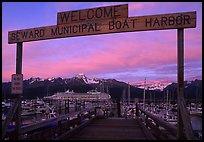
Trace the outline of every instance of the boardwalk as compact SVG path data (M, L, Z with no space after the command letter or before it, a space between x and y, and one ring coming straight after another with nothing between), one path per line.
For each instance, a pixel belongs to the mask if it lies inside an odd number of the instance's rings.
M106 140L104 139L111 140L142 140L146 139L146 137L142 129L137 121L138 120L132 119L113 118L110 118L106 119L98 119L93 122L86 127L82 129L75 135L68 139L76 139L83 140L81 139L88 140Z

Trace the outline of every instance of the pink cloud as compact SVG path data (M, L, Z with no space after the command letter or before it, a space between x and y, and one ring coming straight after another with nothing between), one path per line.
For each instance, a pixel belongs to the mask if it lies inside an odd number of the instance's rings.
M131 67L133 65L135 65L135 62L130 59L127 54L134 52L134 48L128 47L124 48L124 44L120 43L119 42L120 46L117 46L117 49L111 49L107 51L98 51L91 55L87 55L86 57L81 58L77 58L73 60L68 59L67 61L66 58L62 59L64 61L60 63L57 63L58 67L56 67L56 70L60 70L64 68L66 68L65 65L69 66L68 67L79 69L86 71L91 71L94 69L97 71L101 71L101 69L108 70L120 67L127 67L127 65ZM133 60L139 60L137 59L133 58ZM128 45L126 44L125 44L126 46ZM127 57L127 58L125 57L126 55ZM141 55L140 59L142 57ZM107 68L104 68L105 67Z
M41 41L37 41L23 44L23 69L24 77L38 76L42 77L59 76L71 76L80 72L87 73L108 73L124 71L135 69L147 68L155 71L155 67L170 64L177 64L177 30L137 32L133 33L123 33L102 35L79 37ZM202 57L202 33L202 27L196 27L196 29L185 29L185 62L197 61L201 61ZM10 79L11 74L15 71L15 63L16 49L15 44L9 45L7 44L8 40L7 37L8 32L4 30L2 34L2 64L3 68L2 72L3 80ZM156 11L159 12L158 9L159 3L135 3L129 2L129 11L136 16L144 13L143 8L151 13ZM80 9L84 7L83 3L72 3L54 3L58 11ZM90 3L89 7L114 5L123 3L108 3ZM5 27L2 29L9 29ZM49 13L49 9L47 13Z
M6 81L6 82L11 81L11 75L14 74L11 70L2 70L2 78L3 82Z
M15 73L15 65L14 67L15 61L15 50L14 46L10 47L8 45L8 41L7 36L8 32L4 30L3 32L2 30L2 79L3 81L7 80L5 81L10 81L11 79L11 74Z
M67 47L60 47L54 48L52 52L48 50L40 49L44 47L36 48L37 51L42 50L40 54L37 52L32 52L38 44L38 43L29 44L26 50L31 50L25 54L28 54L26 58L30 57L30 61L24 61L25 66L24 67L24 72L29 76L37 75L38 76L45 76L50 77L48 76L66 75L70 75L75 74L78 72L90 73L89 72L95 73L104 72L110 72L120 70L125 70L126 68L131 69L131 68L152 67L164 64L170 64L177 63L177 53L176 42L169 44L167 40L165 45L163 42L159 42L151 41L144 43L133 41L125 42L122 40L118 40L116 37L114 40L108 39L107 41L105 39L103 45L105 50L95 50L91 53L72 57L66 56L61 57L60 59L52 60L52 62L42 60L41 62L38 60L41 60L40 56L48 54L45 58L51 58L49 54L56 52L56 54L60 54L65 51ZM201 55L200 49L198 48L193 53L192 50L186 52L186 58L190 60L196 59L198 55ZM99 39L100 41L101 37L94 37L95 40ZM53 55L53 59L55 59L55 55ZM35 61L32 59L36 57ZM111 41L111 45L108 41ZM78 50L80 50L80 48L77 47ZM95 47L89 47L93 49ZM98 41L95 41L94 44Z
M199 48L195 47L193 48L189 48L185 49L184 56L184 60L187 61L197 61L195 60L200 61L202 60L202 52L200 48L198 47Z
M202 39L202 27L201 29L197 30L199 29L195 29L187 30L189 31L184 30L184 35L185 33L184 37L185 41L186 41L190 42L188 41L194 42L200 42Z
M130 11L140 10L146 7L147 6L155 6L156 3L154 2L130 2L129 5L128 9L132 10Z

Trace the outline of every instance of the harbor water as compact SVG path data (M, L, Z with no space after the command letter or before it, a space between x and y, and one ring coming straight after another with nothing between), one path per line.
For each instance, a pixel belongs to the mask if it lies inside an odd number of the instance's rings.
M202 117L200 116L191 116L191 122L193 130L202 131Z

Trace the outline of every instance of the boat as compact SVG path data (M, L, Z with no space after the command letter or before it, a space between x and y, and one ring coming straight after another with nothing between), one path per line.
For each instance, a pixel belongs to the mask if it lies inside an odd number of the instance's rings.
M65 93L74 93L73 89L72 92L71 90L70 92L68 88L67 92L66 90Z
M202 116L202 106L200 104L190 103L190 106L187 107L190 114L191 115L195 115Z
M56 111L55 113L53 109L48 115L47 117L50 118L55 118L56 116Z
M177 116L171 113L172 114L166 114L162 115L163 120L170 123L171 124L176 125L177 123Z
M45 112L45 102L41 99L38 98L34 100L26 100L22 101L22 111L21 116L26 116L30 115L41 114Z
M2 109L9 108L11 107L11 103L10 102L2 101Z
M25 109L25 107L22 111L21 116L35 115L36 113L37 112L33 109L29 109L31 108Z
M111 96L109 94L96 91L97 90L91 90L86 93L76 93L72 91L73 92L67 91L63 92L59 92L51 96L47 96L43 98L45 99L62 100L78 100L93 101L103 101L110 100L111 98Z
M2 114L2 120L3 122L6 118L6 116L3 112Z
M98 95L102 93L100 92L99 92L96 90L91 90L87 92L87 94Z

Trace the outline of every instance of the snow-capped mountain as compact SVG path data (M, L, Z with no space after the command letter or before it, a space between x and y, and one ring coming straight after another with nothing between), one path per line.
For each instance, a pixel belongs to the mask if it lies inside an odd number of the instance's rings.
M171 84L172 83L168 83L154 82L146 82L146 83L145 87L146 85L145 89L148 90L159 90L163 91L163 89L167 87L167 86ZM138 88L144 89L144 82L134 82L136 83L132 83L130 84Z
M79 74L74 77L71 78L51 77L44 79L37 77L33 77L29 79L23 81L24 87L23 95L21 95L25 98L30 98L28 99L39 97L43 97L49 94L49 95L54 94L57 92L63 92L69 89L70 90L74 90L74 92L82 92L84 93L89 91L95 89L102 92L106 92L110 93L111 97L116 98L120 98L123 93L127 94L128 90L128 84L124 82L118 81L116 79L112 79L94 78L88 77L84 74ZM147 99L150 94L154 92L156 95L157 93L157 98L163 98L163 91L168 90L172 93L174 98L176 98L177 83L166 83L163 81L154 81L146 80L146 90ZM196 80L192 81L185 81L184 86L185 84L185 96L190 99L202 99L202 80ZM130 95L133 99L135 97L142 99L143 95L144 81L140 81L142 82L131 83L130 90ZM3 82L2 85L3 85L2 90L3 96L5 96L9 98L10 98L14 97L11 94L11 82Z
M30 77L32 78L28 79L30 85L33 84L39 84L40 82L43 83L43 81L47 81L46 80L52 83L57 83L57 82L61 84L68 84L70 81L70 79L63 79L59 77L57 78L51 77L44 79L37 77ZM74 77L70 78L75 80L77 79L81 80L83 82L88 85L95 84L99 84L103 82L104 82L108 81L104 79L94 78L87 77L85 74L82 73L78 74ZM159 81L153 81L147 80L145 86L146 90L157 90L164 91L162 90L168 86L172 83L167 83ZM139 81L141 82L130 82L131 85L138 88L143 89L144 89L144 81ZM184 86L185 84L185 89L195 81L185 81Z
M54 82L54 79L56 78L52 77L47 79L50 80L48 81Z
M44 79L37 77L31 77L29 80L29 84L33 84L34 82L43 81L44 81Z
M86 75L82 73L81 73L77 75L76 74L76 78L83 79L83 81L87 84L95 84L99 83L99 79L94 78L90 78L86 77Z

